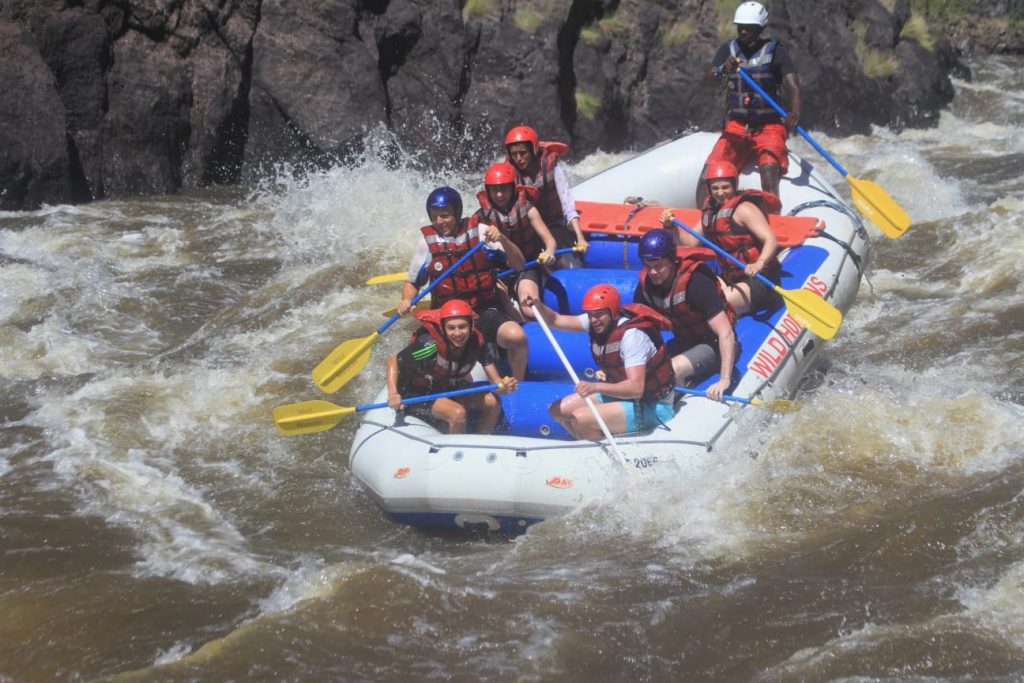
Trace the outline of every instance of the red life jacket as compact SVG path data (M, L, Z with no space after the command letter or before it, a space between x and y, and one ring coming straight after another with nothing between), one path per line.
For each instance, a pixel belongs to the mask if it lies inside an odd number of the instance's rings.
M447 277L432 290L432 299L435 307L445 300L455 296L465 299L473 309L494 303L497 299L495 271L483 249L476 252L453 273ZM429 278L431 282L445 271L483 239L482 232L476 217L462 220L462 229L454 237L444 237L431 225L422 227L421 231L426 241L431 257L428 267Z
M620 348L621 341L626 331L634 328L646 333L657 349L655 355L646 363L644 392L639 400L646 401L656 401L662 398L672 390L674 385L674 374L660 330L672 330L672 324L670 320L652 308L641 304L630 304L623 307L621 317L628 318L623 322L618 322L601 344L590 331L591 352L596 363L605 374L608 382L616 383L626 380L625 368Z
M572 244L572 235L565 236L568 229L554 176L554 168L559 158L569 153L569 148L565 144L556 142L540 142L541 153L539 160L539 169L534 176L526 176L513 163L519 184L535 188L539 193L535 202L543 220L558 242L560 246L568 246Z
M539 193L534 187L520 186L514 203L507 213L493 205L486 190L479 192L477 197L481 207L476 214L479 223L494 225L507 237L520 248L526 261L535 260L543 250L543 243L530 222L528 212L534 206L532 200Z
M737 193L717 209L713 206L711 196L707 197L702 208L702 226L705 237L747 265L758 259L761 253L761 244L751 232L734 221L733 214L738 205L745 201L753 202L766 216L770 213L778 214L781 209L781 202L775 194L755 190L744 190ZM718 260L724 280L731 285L746 279L743 269L719 255ZM781 266L777 258L773 257L765 266L762 272L768 279L777 280L781 270Z
M422 327L413 334L410 343L414 343L425 330L434 340L437 350L432 368L424 374L418 371L400 378L402 386L409 387L418 395L453 389L469 384L472 380L471 373L474 367L481 357L485 342L481 333L474 325L466 345L460 353L452 348L443 332L440 317L440 310L433 309L415 313L416 318L422 323Z
M717 344L717 340L703 313L689 304L686 299L688 287L694 273L709 260L713 260L716 256L711 249L678 247L680 260L674 280L664 294L657 294L653 285L648 278L648 268L642 269L640 276L644 298L651 307L671 320L675 337L701 343ZM708 272L714 281L730 324L735 324L735 313L726 301L720 282L712 273Z

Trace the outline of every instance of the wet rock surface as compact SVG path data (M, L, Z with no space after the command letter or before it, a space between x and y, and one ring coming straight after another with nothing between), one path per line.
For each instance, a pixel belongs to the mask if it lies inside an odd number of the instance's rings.
M319 166L358 156L368 132L382 126L393 131L397 144L428 151L423 162L475 166L498 155L502 133L510 126L529 122L546 138L567 141L577 153L645 147L689 130L719 128L724 110L721 90L701 85L703 70L719 45L732 36L731 11L695 0L632 2L608 0L576 0L569 4L535 0L201 0L87 0L39 3L35 0L0 0L0 86L7 95L0 103L0 208L11 209L97 198L173 192L181 188L252 181L279 163ZM954 94L949 76L965 72L951 41L908 30L912 14L906 0L775 0L766 34L785 42L797 60L804 89L803 125L835 135L865 132L873 125L908 127L930 126ZM996 29L970 44L1013 48L1013 37ZM989 3L989 26L1018 10L1005 1Z

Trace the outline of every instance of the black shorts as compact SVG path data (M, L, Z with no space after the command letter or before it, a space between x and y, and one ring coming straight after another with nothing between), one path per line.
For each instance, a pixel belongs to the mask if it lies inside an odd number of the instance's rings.
M492 307L477 310L478 318L476 322L477 327L483 335L486 341L492 343L497 343L497 337L498 329L506 322L513 320L511 316L497 308Z
M546 270L539 265L522 272L519 276L516 281L514 292L517 300L520 294L519 289L520 283L528 281L536 284L538 290L542 295L547 276Z
M741 281L747 283L750 289L751 311L757 311L775 308L782 303L781 298L775 290L764 283L760 279L755 277L746 279Z
M546 274L543 268L538 265L521 272L501 278L501 283L504 284L511 298L518 298L518 284L524 280L533 282L537 284L539 290L543 290L543 284L546 278Z
M432 413L433 402L426 402L409 405L404 408L405 415L409 417L415 417L438 429L445 422L434 417Z

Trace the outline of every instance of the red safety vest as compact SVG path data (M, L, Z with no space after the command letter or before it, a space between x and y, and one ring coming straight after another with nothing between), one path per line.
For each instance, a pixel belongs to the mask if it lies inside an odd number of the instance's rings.
M453 273L447 277L432 290L432 300L435 308L444 300L457 296L467 301L473 309L497 302L495 271L483 249L476 252ZM456 236L444 237L431 225L422 227L421 231L426 241L431 257L428 267L429 278L431 282L445 271L483 239L482 231L476 218L463 219L462 228Z
M493 205L486 190L479 192L477 197L481 207L476 214L479 223L494 225L520 249L526 261L535 260L543 250L543 243L530 222L528 212L534 206L531 199L537 195L537 189L530 187L520 186L514 203L507 213Z
M672 324L670 320L652 308L641 304L630 304L623 307L621 316L628 320L618 323L601 343L590 332L591 352L596 363L605 374L608 382L615 383L626 380L625 368L620 348L621 341L626 331L633 329L638 329L647 334L657 349L655 355L646 363L644 391L640 400L647 401L656 401L662 398L672 390L674 385L674 372L660 330L672 330Z
M516 167L517 180L519 184L535 188L539 193L535 203L545 223L560 245L572 244L573 236L563 234L568 230L563 209L554 178L554 168L560 157L569 153L569 148L565 144L556 142L540 142L541 153L539 161L539 171L533 176L526 176Z
M475 325L464 349L454 358L456 354L450 346L441 326L440 313L438 309L417 312L415 316L422 323L422 327L413 334L410 343L414 343L425 330L434 340L437 350L432 368L424 374L418 371L409 376L403 376L401 384L411 388L419 395L458 388L471 382L471 372L481 357L485 342L482 335Z
M702 226L704 234L707 238L745 264L751 264L759 258L762 246L753 234L733 220L734 211L739 204L745 201L753 202L766 216L770 213L778 214L781 209L781 202L775 194L755 190L744 190L737 193L717 209L713 206L711 196L707 197L702 208ZM718 261L725 281L731 285L746 279L743 269L724 257L719 256ZM782 268L777 258L773 257L765 266L762 273L770 279L777 280Z
M709 260L713 260L716 256L711 249L679 247L678 252L680 257L674 280L663 295L655 293L653 284L648 279L648 269L641 270L640 277L643 294L647 303L658 312L666 316L671 320L675 337L696 343L705 343L716 344L717 340L703 313L687 303L687 289L694 273ZM735 313L726 301L720 282L708 271L714 281L730 324L735 324Z

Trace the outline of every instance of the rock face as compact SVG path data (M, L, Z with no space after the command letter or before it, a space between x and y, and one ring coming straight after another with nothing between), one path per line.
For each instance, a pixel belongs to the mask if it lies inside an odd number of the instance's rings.
M546 139L566 140L577 152L644 147L694 128L715 129L722 125L722 91L701 86L702 71L720 43L733 36L732 10L739 2L711 3L697 0L212 0L0 0L0 193L0 209L17 209L93 198L174 192L180 188L251 181L279 162L315 166L345 161L360 153L368 132L383 125L408 149L423 149L425 162L475 166L498 155L501 135L512 125L528 122ZM804 91L803 125L835 134L867 132L871 125L928 126L954 94L947 74L960 67L949 44L908 30L912 14L903 0L771 0L768 34L785 42L797 59ZM1006 14L1021 0L1000 0Z

